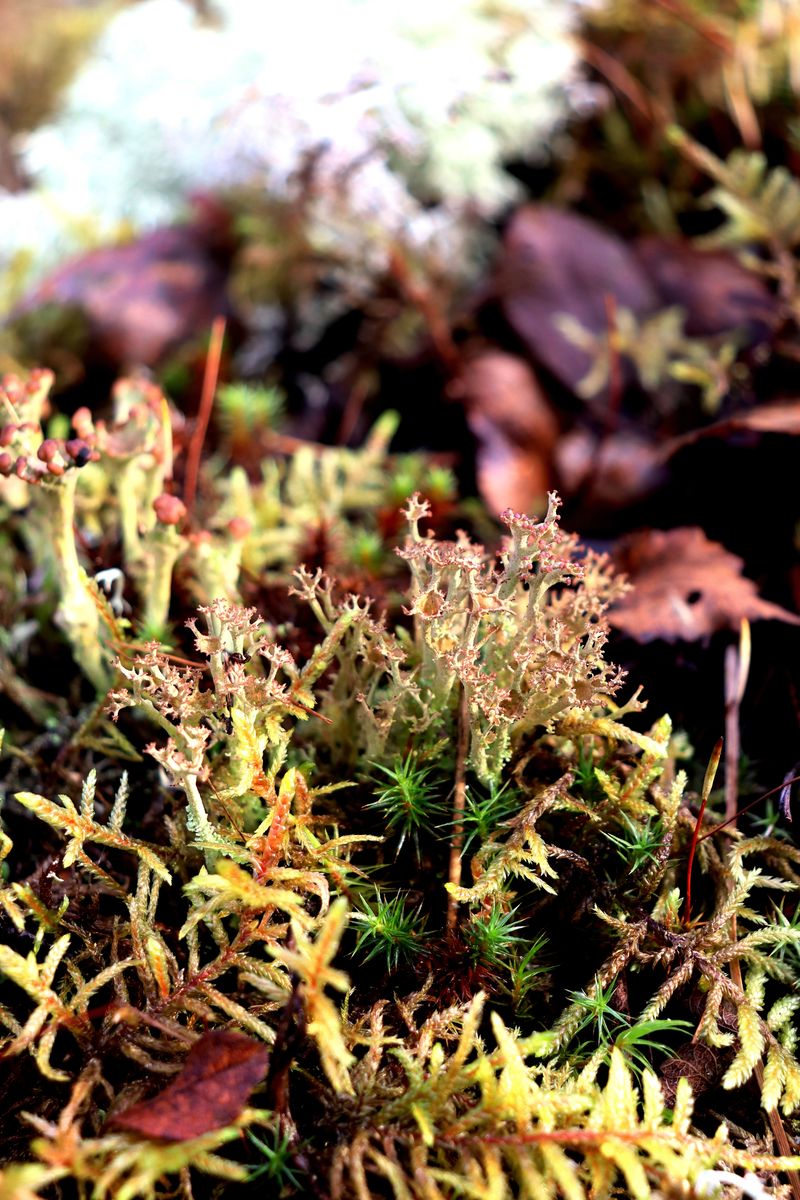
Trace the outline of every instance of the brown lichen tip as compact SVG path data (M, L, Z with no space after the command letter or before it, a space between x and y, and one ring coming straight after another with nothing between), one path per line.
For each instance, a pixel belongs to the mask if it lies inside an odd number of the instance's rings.
M72 426L79 439L85 439L92 435L94 431L94 425L91 411L87 406L82 406L76 410L72 417Z
M165 525L176 526L182 522L186 515L187 510L185 505L179 497L162 492L153 503L153 508L159 521Z
M252 524L247 518L239 516L232 517L227 525L227 529L232 538L237 541L243 541L250 533L252 529Z
M415 492L407 498L405 506L400 510L409 522L414 522L431 515L431 508L429 502L421 497L419 492Z
M37 451L37 456L39 460L47 464L52 463L59 454L59 444L54 438L47 438L42 442Z
M72 460L75 466L82 467L94 458L96 454L88 443L82 438L79 437L68 440L65 444L64 449L67 454Z
M0 384L8 400L12 402L21 399L23 392L23 388L22 381L16 376L12 374L7 374L2 377Z

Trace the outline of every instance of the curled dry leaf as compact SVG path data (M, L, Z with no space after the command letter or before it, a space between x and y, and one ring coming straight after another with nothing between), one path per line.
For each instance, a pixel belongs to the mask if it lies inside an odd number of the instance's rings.
M668 531L643 531L622 540L615 554L616 566L626 574L634 586L628 594L614 605L609 614L611 624L642 643L659 638L669 641L701 639L723 628L738 629L741 619L777 619L800 625L800 617L759 597L755 583L742 575L743 561L718 543L708 540L700 527L683 527Z
M236 1031L214 1030L205 1034L192 1046L182 1070L170 1084L152 1098L112 1115L109 1121L110 1127L154 1139L185 1141L230 1124L240 1115L253 1088L264 1078L270 1054L264 1045Z

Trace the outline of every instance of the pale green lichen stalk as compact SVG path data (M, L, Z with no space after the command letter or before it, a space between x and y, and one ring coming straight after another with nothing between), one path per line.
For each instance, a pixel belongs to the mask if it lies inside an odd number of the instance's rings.
M30 504L31 514L23 527L34 561L53 573L57 598L55 622L64 630L77 664L101 694L107 691L113 678L108 642L107 608L97 588L90 582L78 558L75 537L76 510L75 498L80 472L92 457L90 446L80 438L64 441L44 437L41 423L53 376L48 372L33 372L26 384L12 376L5 378L0 394L7 421L2 431L3 450L0 458L0 497L14 510Z

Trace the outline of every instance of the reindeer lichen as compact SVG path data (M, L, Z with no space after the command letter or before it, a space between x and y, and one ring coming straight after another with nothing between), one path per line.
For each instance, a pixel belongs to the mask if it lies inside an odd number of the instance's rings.
M266 1146L286 1196L310 1187L337 1200L539 1196L600 1197L622 1189L639 1200L699 1188L710 1172L779 1172L798 1165L767 1138L747 1147L704 1106L703 1083L734 1093L757 1082L764 1110L799 1108L797 922L768 898L798 890L800 852L787 841L717 828L709 782L699 816L666 716L641 729L639 691L617 703L624 676L606 659L606 606L626 587L607 562L561 531L555 495L541 520L506 511L496 545L485 547L452 526L437 537L430 504L414 491L388 523L387 442L376 436L366 452L301 453L257 479L216 477L198 492L196 522L207 514L214 529L194 530L169 480L169 413L159 392L122 390L111 426L80 414L81 445L42 438L41 424L17 420L6 436L21 462L4 473L9 520L31 506L30 572L47 563L45 530L70 542L47 578L59 631L114 718L119 737L87 735L100 718L94 706L52 764L22 729L10 731L4 765L15 781L1 830L0 1061L18 1073L25 1109L11 1114L13 1148L0 1177L0 1196L191 1197L193 1171L212 1173L225 1191L264 1174ZM177 1073L204 1030L237 1030L268 1048L269 1066L250 1107L199 1137L167 1141L115 1126L114 1116L132 1100L141 1105ZM125 564L124 613L114 613L82 566L81 522L102 528ZM305 542L291 497L303 497L303 513L338 535L325 569L295 561ZM358 578L380 584L371 595L351 590L360 529L380 548ZM47 389L41 378L5 392L16 418ZM78 499L68 518L39 497L67 485ZM30 870L30 846L40 840L46 869ZM94 474L94 490L77 485L84 458ZM701 1054L706 1066L690 1086L688 1063ZM279 579L284 607L278 620L270 607Z

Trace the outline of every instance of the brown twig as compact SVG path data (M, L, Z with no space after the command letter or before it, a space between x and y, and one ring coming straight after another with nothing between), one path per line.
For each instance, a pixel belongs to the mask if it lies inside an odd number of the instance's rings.
M579 44L580 52L585 62L605 78L609 85L628 101L647 121L657 124L668 124L668 114L659 101L646 90L621 61L591 41L583 40Z
M184 487L184 503L190 518L195 499L201 455L213 405L219 373L226 323L224 316L219 316L214 319L211 331L202 387L200 404L195 426L188 446Z
M349 390L338 428L336 439L337 445L346 445L355 429L371 390L371 383L365 374L354 381Z
M466 794L466 765L469 737L469 717L466 690L462 685L459 705L458 722L458 737L453 806L453 831L451 839L448 876L449 882L453 887L459 887L461 882L461 859L464 837L463 822ZM453 930L456 924L458 907L458 901L452 893L448 897L447 930Z
M750 94L746 75L742 61L734 56L722 65L722 76L730 113L738 129L743 143L748 150L755 151L762 147L762 137L757 112Z
M681 0L650 0L654 5L660 8L690 28L701 37L713 45L727 56L734 56L736 48L735 42L721 29L709 20L702 17L690 6Z
M442 363L450 375L457 378L462 368L462 358L453 338L451 328L441 305L430 287L423 286L414 278L411 268L399 247L392 247L389 256L389 272L404 298L419 311L425 320L432 343Z

